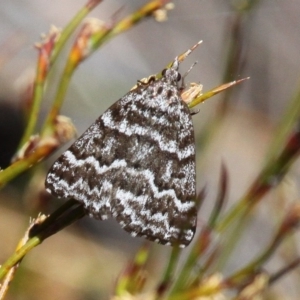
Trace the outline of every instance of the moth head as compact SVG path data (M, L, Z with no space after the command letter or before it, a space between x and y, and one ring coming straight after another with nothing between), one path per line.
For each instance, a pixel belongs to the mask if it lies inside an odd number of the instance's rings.
M169 81L178 82L181 80L181 75L178 71L178 64L176 68L172 67L174 66L173 64L171 68L167 68L162 71L162 76L169 80Z
M179 64L186 59L186 57L190 55L202 42L203 41L199 41L193 46L189 49L180 55L176 57L171 65L172 66L170 66L162 71L162 76L168 80L169 81L174 82L178 82L182 79L181 75L178 70L179 68ZM184 78L188 73L194 65L193 65L190 69L183 77Z

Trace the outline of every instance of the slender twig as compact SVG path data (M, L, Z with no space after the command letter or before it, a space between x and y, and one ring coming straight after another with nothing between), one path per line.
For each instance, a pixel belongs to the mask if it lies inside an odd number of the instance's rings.
M174 274L179 261L179 258L181 253L181 249L177 246L173 247L170 255L168 263L161 281L156 289L156 299L161 299L170 287L174 278Z
M48 223L46 218L45 221L48 226L43 226L43 223L36 226L41 226L43 230L39 230L38 228L34 227L32 232L38 232L37 236L32 234L31 232L29 233L30 237L24 246L20 248L1 266L0 271L0 279L1 281L5 275L18 263L23 259L23 257L35 247L41 243L47 238L68 226L77 220L83 217L87 213L81 204L79 206L70 211L68 205L64 206L65 213L63 216L56 219ZM57 210L60 211L52 213L56 216L61 216L62 212L61 207ZM54 219L50 216L49 218Z
M293 261L283 268L271 276L270 277L269 283L272 284L276 283L276 282L288 273L295 269L295 268L299 267L300 263L300 256L293 260Z

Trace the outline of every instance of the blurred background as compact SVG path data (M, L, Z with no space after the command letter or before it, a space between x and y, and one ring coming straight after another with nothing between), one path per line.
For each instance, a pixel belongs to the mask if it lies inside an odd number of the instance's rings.
M233 88L228 96L217 96L199 106L200 112L193 117L195 127L198 152L197 163L197 182L199 190L205 186L207 191L206 201L199 215L199 227L205 220L217 195L219 175L222 162L227 166L229 173L228 207L243 195L261 168L276 126L280 121L299 85L300 63L299 55L300 43L300 7L298 1L262 0L253 2L253 7L247 11L239 12L246 1L196 0L174 0L175 8L168 13L168 21L156 22L153 18L147 19L130 30L111 40L80 65L74 76L61 113L71 118L79 135L107 108L130 90L137 80L160 71L179 54L191 47L199 40L204 41L181 66L182 73L195 61L199 61L187 77L187 82L201 82L205 91L225 82L250 76L251 79ZM45 299L105 299L110 293L116 277L144 240L138 238L133 239L112 220L100 222L86 218L47 240L25 258L12 286L7 299L40 299L40 294ZM64 27L86 1L56 0L49 1L27 0L0 1L0 168L7 167L24 129L23 114L26 88L34 73L37 55L34 44L40 40L40 35L49 31L50 26ZM0 192L0 258L2 262L10 255L26 229L30 216L35 217L39 211L48 214L61 204L58 200L51 199L43 193L43 183L47 169L67 145L45 162L33 179L29 172L17 178ZM225 272L230 272L254 256L268 242L268 238L274 231L279 212L288 205L299 200L299 170L297 162L277 192L270 195L258 209L253 221ZM107 21L118 11L117 17L124 17L148 1L105 0L89 16ZM298 299L300 292L296 283L299 278L299 271L295 271L273 289L279 299ZM170 248L155 244L150 271L161 270ZM203 131L222 114L222 123L203 147ZM51 104L56 87L48 86L40 119L41 124ZM279 253L278 258L269 262L269 270L276 270L285 262L285 253ZM61 65L57 64L53 82L59 77L64 61L62 56ZM231 51L236 51L234 58Z

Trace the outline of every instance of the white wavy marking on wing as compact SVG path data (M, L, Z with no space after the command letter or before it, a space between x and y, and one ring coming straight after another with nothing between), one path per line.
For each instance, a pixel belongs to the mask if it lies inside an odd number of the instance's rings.
M152 139L158 143L161 150L176 154L180 160L184 159L190 156L195 154L195 148L194 144L190 144L181 150L177 146L177 141L171 140L166 142L163 135L159 134L156 130L149 130L146 128L137 124L130 125L126 119L124 119L116 124L113 119L110 111L108 110L103 114L101 118L105 126L112 129L116 129L120 132L128 136L130 136L134 134L139 135L145 136L146 135L150 135L151 139Z
M141 208L141 210L137 211L131 208L128 204L129 201L136 202L142 207L148 202L147 196L144 195L136 197L129 191L118 189L116 193L116 197L118 198L125 209L121 213L130 216L132 226L136 226L145 229L150 229L154 235L159 233L164 235L164 239L167 240L174 235L179 235L181 229L178 227L170 226L169 221L168 215L166 213L165 215L160 212L154 214L150 214L148 210ZM183 232L188 240L192 239L194 232L190 229ZM158 225L151 224L147 223L150 221L158 222ZM121 226L125 228L126 224L122 222ZM114 217L116 217L118 213L114 213ZM138 217L137 213L140 215ZM192 206L194 206L194 202ZM143 221L146 220L146 222Z
M126 167L126 172L132 175L142 175L148 182L154 195L154 197L158 199L166 195L172 197L174 201L180 212L184 212L188 210L194 206L194 201L182 202L178 199L174 190L172 189L167 190L159 191L154 182L155 177L150 170L145 170L137 172L134 168L128 168L125 160L115 160L111 165L107 166L100 166L99 161L92 156L82 160L78 160L71 151L68 150L63 154L68 162L75 167L81 168L87 163L93 165L98 175L101 175L108 171L113 169L117 169L122 167ZM51 174L54 177L56 177L51 183L55 190L61 187L67 191L77 190L75 189L78 187L85 190L86 195L90 195L94 193L98 194L99 189L96 190L96 187L90 190L86 179L84 182L82 177L77 182L72 185L68 184L65 180L59 179L54 173L50 173L47 179L49 181L48 179ZM80 194L78 200L84 201L85 203L89 203L89 199L87 199L84 194ZM59 168L59 164L53 166ZM132 198L135 199L136 198L132 193Z

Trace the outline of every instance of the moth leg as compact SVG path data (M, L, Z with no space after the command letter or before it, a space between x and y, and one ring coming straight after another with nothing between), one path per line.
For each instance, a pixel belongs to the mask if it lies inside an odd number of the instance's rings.
M190 115L192 116L198 114L200 111L200 109L198 109L196 110L190 111Z

